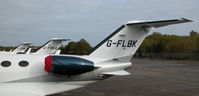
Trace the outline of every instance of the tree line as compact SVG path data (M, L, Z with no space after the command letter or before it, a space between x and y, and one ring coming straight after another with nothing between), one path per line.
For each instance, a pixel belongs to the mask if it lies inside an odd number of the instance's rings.
M158 33L160 32L153 32L151 35L147 36L141 45L137 52L138 54L149 53L199 53L199 33L195 31L191 31L188 36L169 35ZM78 41L72 41L70 42L66 45L60 47L61 51L61 54L73 54L84 55L91 51L92 50L92 46L84 39L82 39ZM1 51L5 50L8 51L17 47L8 47L0 46L0 51ZM34 51L38 50L41 47L35 47L34 45Z
M146 37L145 39L138 50L137 53L199 53L199 33L195 31L191 31L188 36L169 35L163 34L156 32Z

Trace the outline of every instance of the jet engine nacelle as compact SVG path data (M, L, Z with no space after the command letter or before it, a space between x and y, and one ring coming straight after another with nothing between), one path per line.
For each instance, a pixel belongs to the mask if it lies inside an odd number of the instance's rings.
M94 70L94 63L88 60L81 58L77 57L65 56L47 56L45 59L45 71L49 73L52 73L62 75L67 75L72 76L70 75L75 75L87 72Z

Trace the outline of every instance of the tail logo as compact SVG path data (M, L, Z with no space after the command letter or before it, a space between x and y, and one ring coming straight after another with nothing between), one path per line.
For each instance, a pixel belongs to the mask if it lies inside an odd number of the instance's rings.
M113 40L108 40L106 46L109 47L113 47L111 46L118 47L136 47L137 40L118 40L114 42Z

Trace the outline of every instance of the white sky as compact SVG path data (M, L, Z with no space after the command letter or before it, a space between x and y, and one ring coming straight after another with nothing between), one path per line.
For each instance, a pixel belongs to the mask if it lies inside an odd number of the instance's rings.
M132 20L155 20L174 19L183 17L194 20L196 22L170 26L157 29L153 29L152 32L157 31L165 34L188 35L191 30L199 31L199 0L0 0L0 45L5 46L15 46L23 42L31 42L35 45L41 45L48 41L49 39L57 37L60 38L69 38L75 41L79 40L82 38L86 39L90 43L94 46L114 31L121 25L127 21Z

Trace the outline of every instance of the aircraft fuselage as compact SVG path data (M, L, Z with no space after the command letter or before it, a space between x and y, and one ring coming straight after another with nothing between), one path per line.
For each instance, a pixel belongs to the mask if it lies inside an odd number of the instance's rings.
M103 75L103 72L115 71L116 70L121 70L129 68L131 65L131 63L129 62L124 62L112 60L110 61L109 59L108 61L104 59L91 58L88 56L79 56L65 55L61 55L64 57L69 57L78 58L90 61L91 62L93 62L95 68L93 70L86 72L78 74L72 75L65 75L55 74L50 72L46 72L45 67L45 61L46 57L51 56L59 56L57 55L45 55L27 54L23 54L13 55L9 54L7 55L0 56L0 82L50 82L69 81L76 81L95 80L103 79L108 76L107 75ZM3 62L6 62L6 64L1 63ZM79 69L78 70L74 70L74 71L78 71Z

